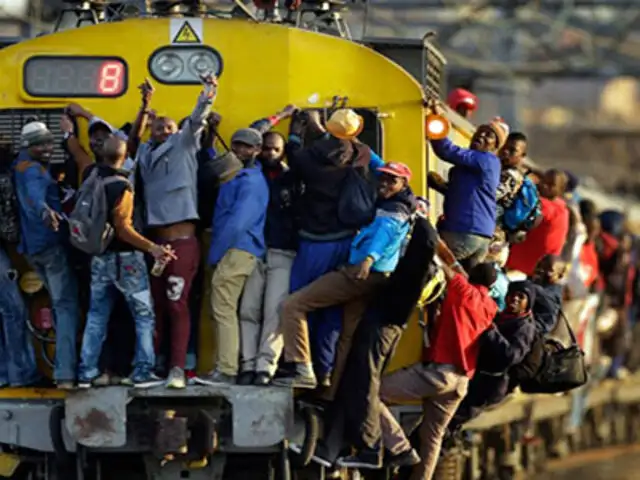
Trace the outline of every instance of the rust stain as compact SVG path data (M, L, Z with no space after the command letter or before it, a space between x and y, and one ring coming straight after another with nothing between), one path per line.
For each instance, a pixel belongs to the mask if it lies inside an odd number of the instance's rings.
M84 417L78 416L74 419L74 426L78 429L78 438L86 438L92 436L96 431L101 432L115 433L115 430L112 425L110 418L102 411L95 408L92 408Z

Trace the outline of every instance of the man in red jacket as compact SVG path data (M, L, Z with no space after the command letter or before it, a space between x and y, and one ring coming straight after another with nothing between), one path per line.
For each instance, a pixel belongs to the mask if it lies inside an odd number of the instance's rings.
M469 380L475 372L481 334L490 326L497 312L497 304L489 295L489 290L498 276L492 263L480 263L470 270L468 280L459 265L454 264L453 268L442 266L448 281L447 293L430 337L430 346L425 348L422 362L392 373L382 379L380 395L385 403L422 400L424 419L420 431L421 442L420 453L421 461L413 470L411 480L430 480L436 467L444 434L451 418L467 392ZM412 454L411 446L402 429L387 407L381 405L381 423L384 445L399 461L402 453ZM338 465L348 462L338 460Z
M566 173L553 169L547 171L542 177L538 187L540 196L542 215L542 220L539 225L528 232L526 238L523 242L512 245L507 263L507 270L514 270L522 272L528 276L532 275L538 262L546 255L560 255L569 233L569 211L563 197L567 183Z

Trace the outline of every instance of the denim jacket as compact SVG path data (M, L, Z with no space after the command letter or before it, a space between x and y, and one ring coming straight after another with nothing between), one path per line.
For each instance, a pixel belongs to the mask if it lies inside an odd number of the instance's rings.
M62 242L62 233L54 231L46 225L43 219L47 207L62 213L62 207L56 182L51 176L45 165L30 158L27 152L23 150L19 154L14 164L14 182L19 208L21 239L18 252L28 255L35 255Z

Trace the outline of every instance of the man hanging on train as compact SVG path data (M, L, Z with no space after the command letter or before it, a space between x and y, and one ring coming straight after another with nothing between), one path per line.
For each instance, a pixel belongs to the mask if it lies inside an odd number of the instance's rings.
M279 329L279 306L289 292L291 271L297 248L297 207L303 186L295 178L285 162L285 139L279 132L267 131L263 135L262 150L258 157L269 188L269 200L265 227L266 257L264 261L259 260L245 286L240 307L241 349L241 374L238 379L239 384L266 385L270 383L276 371L278 360L282 352L283 344L282 334ZM288 106L276 115L251 124L258 130L269 129L281 120L292 115L295 110L295 106Z
M262 171L262 165L255 160L261 149L263 140L262 135L257 129L243 128L234 133L231 140L231 148L236 157L242 162L243 168L229 181L221 185L214 212L211 242L208 258L208 262L214 269L211 285L211 306L216 332L216 368L203 381L208 384L235 384L239 370L240 342L240 328L238 316L238 309L241 295L248 278L254 270L259 259L263 258L266 252L264 231L269 199L269 189Z
M153 373L155 366L155 357L153 341L155 322L148 275L143 253L148 253L157 260L175 261L174 251L169 247L158 245L139 234L133 226L133 189L122 169L127 156L126 142L112 135L107 139L102 147L102 162L85 170L85 179L94 173L102 179L109 214L108 221L115 229L115 237L107 246L103 254L93 257L91 261L91 299L82 343L79 382L79 387L105 386L110 384L109 376L99 371L98 364L117 291L124 297L134 321L137 339L134 360L134 369L127 383L137 387L154 386L163 382Z
M444 217L438 226L441 238L447 243L458 259L467 269L483 260L487 252L496 227L496 192L500 182L501 164L496 154L505 142L508 134L508 126L498 118L487 124L480 125L472 138L468 149L456 146L449 139L431 140L433 150L439 158L455 166L450 170L447 191L444 200ZM436 104L433 107L435 114L443 114L442 107Z
M190 333L189 293L200 259L199 243L195 234L198 217L197 182L198 152L200 148L200 137L216 94L217 79L209 75L203 78L204 88L193 111L183 129L178 131L175 121L166 117L156 117L152 124L150 141L137 147L136 163L141 182L140 187L136 184L136 193L144 196L144 219L146 227L151 230L151 236L157 243L168 244L176 251L177 260L170 262L159 275L150 278L156 314L156 351L162 343L166 320L171 321L171 350L167 386L173 388L184 388L186 384L184 369ZM142 88L142 105L139 117L147 111L151 94L149 88ZM135 145L141 133L137 119L128 144Z
M43 280L49 292L56 323L56 346L54 378L58 387L64 389L73 388L76 378L76 367L77 349L76 340L80 315L78 303L78 289L76 277L71 267L65 243L68 232L61 211L62 207L56 183L47 170L52 153L54 140L53 136L44 123L35 121L24 126L21 133L21 150L14 165L15 177L15 187L19 205L21 236L19 251L24 254L31 265Z
M308 285L321 276L347 263L352 240L359 226L346 225L347 218L341 218L339 206L345 193L344 183L351 170L356 166L374 171L384 163L370 148L357 140L364 127L364 119L348 108L334 111L324 127L317 111L301 113L291 121L289 140L287 144L287 155L290 168L306 186L299 203L301 209L298 253L294 262L291 275L291 291L295 292ZM330 385L336 346L342 327L343 310L340 305L313 312L311 322L317 321L318 327L312 336L316 357L314 361L315 372L301 372L309 377L319 378L320 384L324 386ZM314 141L303 149L302 142L305 135ZM349 204L351 198L344 198L344 203ZM375 210L372 203L371 214Z

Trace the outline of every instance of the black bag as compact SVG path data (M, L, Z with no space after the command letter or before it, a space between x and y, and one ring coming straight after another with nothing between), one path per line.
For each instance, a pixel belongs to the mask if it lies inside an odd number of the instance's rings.
M358 229L371 223L375 217L377 194L376 184L369 171L368 165L364 166L360 166L355 164L357 157L357 148L354 147L354 157L343 181L338 204L338 218L341 224L347 228Z
M572 330L563 312L561 310L558 325L550 334L541 336L534 344L532 349L522 362L511 369L510 375L520 386L522 392L531 394L540 393L551 394L569 391L584 385L588 380L588 375L584 359L584 353L578 345ZM570 346L565 346L552 335L557 331L559 326L567 328L571 341Z
M198 194L198 212L200 219L198 223L200 229L204 230L212 226L212 221L218 194L221 184L233 179L238 172L243 168L243 164L229 148L216 131L215 134L218 139L225 149L226 153L219 155L214 158L210 158L208 153L204 148L198 152L197 190Z

